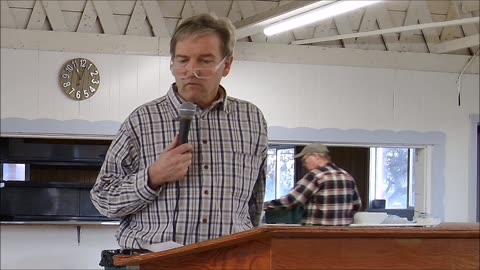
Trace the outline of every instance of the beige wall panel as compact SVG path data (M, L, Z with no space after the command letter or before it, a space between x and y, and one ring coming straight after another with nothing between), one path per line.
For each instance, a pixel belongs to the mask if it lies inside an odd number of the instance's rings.
M349 19L352 29L354 32L358 32L364 14L364 10L362 8L361 10L357 10L350 12L346 15Z
M168 0L166 1L158 1L158 3L163 14L165 18L166 17L180 18L181 14L184 4L185 1L172 0Z
M451 1L445 0L435 0L433 1L426 1L430 10L431 13L434 14L447 14L450 4Z
M69 32L76 32L81 18L82 17L82 13L81 12L71 11L63 11L64 19L65 17L65 22L67 26Z
M260 13L274 8L280 5L278 4L280 3L269 1L253 1L254 6L257 13Z
M36 0L20 0L22 1L16 0L8 0L9 6L12 8L20 8L29 9L33 9L34 5Z
M432 18L433 22L441 22L446 20L446 15L442 14L432 14Z
M206 1L208 9L210 12L214 12L217 16L226 17L227 17L231 7L232 3L232 1L219 0L215 1L207 1L209 0Z
M60 7L62 11L78 12L82 13L84 9L87 1L85 0L60 0L59 3Z
M405 16L406 18L406 12L402 11L389 11L391 16L394 27L399 27L404 26Z
M113 14L120 15L130 15L133 11L135 4L136 0L127 0L129 1L123 0L109 0L110 7L113 13ZM99 0L94 0L97 1Z
M396 0L394 1L386 1L387 6L390 11L395 11L406 12L407 8L408 10L409 0Z

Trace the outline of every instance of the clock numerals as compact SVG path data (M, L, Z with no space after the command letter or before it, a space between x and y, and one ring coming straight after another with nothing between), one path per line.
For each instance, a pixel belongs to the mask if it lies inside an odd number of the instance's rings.
M73 66L69 64L65 66L65 69L66 71L71 73L73 70Z
M81 90L76 90L75 88L71 88L71 91L67 94L70 95L74 94L75 98L78 100L82 99L86 99L90 97L90 94L88 90L83 90L83 95ZM96 91L92 91L90 92L94 92Z
M73 66L73 68L78 70L78 66L75 58L74 61L73 59L71 63Z
M64 92L71 98L78 101L90 98L92 96L96 93L99 87L100 83L100 76L99 71L92 62L87 59L83 58L76 58L72 59L65 63L61 70L60 75L60 84Z

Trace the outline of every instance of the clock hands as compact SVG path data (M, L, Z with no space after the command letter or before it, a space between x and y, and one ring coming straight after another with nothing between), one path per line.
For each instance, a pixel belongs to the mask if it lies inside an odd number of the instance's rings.
M80 78L79 82L82 82L82 86L83 84L83 79L86 68L87 69L86 66L83 70L81 75Z

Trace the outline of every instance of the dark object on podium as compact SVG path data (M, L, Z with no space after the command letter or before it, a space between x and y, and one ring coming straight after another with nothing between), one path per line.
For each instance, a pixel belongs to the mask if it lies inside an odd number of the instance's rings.
M128 268L125 266L115 266L113 262L113 256L118 255L136 255L145 253L149 253L150 251L142 249L114 249L112 250L102 250L101 253L101 259L99 265L104 267L105 270L125 270Z
M374 209L385 209L386 205L386 200L384 199L376 199L371 201L371 208Z
M296 207L290 208L286 208L282 207L282 208L269 209L265 210L265 220L267 224L301 224L303 215L304 207L302 206L298 206Z

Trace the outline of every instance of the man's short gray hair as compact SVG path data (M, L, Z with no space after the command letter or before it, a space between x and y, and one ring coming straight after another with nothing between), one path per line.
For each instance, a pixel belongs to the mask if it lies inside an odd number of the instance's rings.
M193 36L200 36L206 34L217 34L223 43L222 46L224 57L233 55L233 51L236 43L235 28L229 19L225 18L218 18L217 16L203 13L189 18L176 28L170 42L170 50L171 58L175 57L176 46L177 42Z

